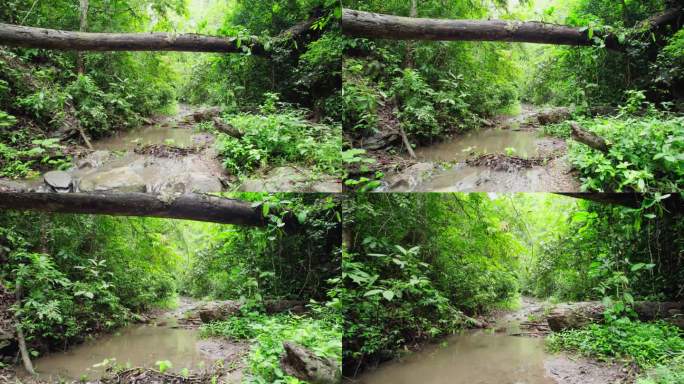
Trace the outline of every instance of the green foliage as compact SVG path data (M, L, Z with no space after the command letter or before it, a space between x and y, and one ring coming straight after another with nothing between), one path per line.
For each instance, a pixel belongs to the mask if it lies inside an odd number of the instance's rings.
M666 365L660 365L650 370L642 377L637 379L636 384L668 384L684 382L684 358L681 354L671 359Z
M472 314L484 313L515 298L517 294L516 270L517 266L516 253L522 251L521 245L513 235L513 225L495 215L498 209L484 194L356 194L345 206L345 225L354 236L343 258L342 286L339 291L340 300L344 303L345 319L344 357L346 370L353 375L359 368L390 357L404 347L454 332L463 327L467 320L463 313Z
M30 146L25 149L18 149L0 142L0 177L16 178L30 176L34 174L34 169L38 168L65 169L71 166L71 161L67 156L63 154L64 147L58 143L60 139L36 139L31 141Z
M566 331L552 334L548 339L548 344L552 350L567 349L604 360L614 358L622 359L635 362L639 367L650 368L659 365L665 365L678 355L681 360L681 354L684 349L684 340L682 331L675 326L663 322L649 323L644 323L627 319L623 319L603 325L592 324L583 329Z
M255 383L279 383L284 384L301 383L297 380L285 374L280 367L280 358L284 351L282 344L287 340L306 347L318 356L324 358L330 358L340 363L342 358L342 322L338 310L314 306L314 312L319 313L314 317L303 317L286 314L269 316L253 311L243 311L241 315L232 317L225 321L215 322L202 326L200 330L202 337L218 336L227 337L238 340L249 340L253 342L253 346L247 359L249 374L248 382Z
M167 360L162 360L164 361L158 361L154 364L158 367L159 372L162 373L166 372L168 369L172 368L172 364L171 362Z
M175 232L170 230L168 222L156 219L129 219L105 217L57 215L5 212L0 217L0 282L11 289L21 287L24 298L15 308L21 319L24 330L31 345L40 350L80 340L89 334L111 330L126 323L132 313L144 310L171 297L175 292L174 274L178 255L169 247Z
M615 308L614 313L608 312L609 317L622 317L634 300L677 300L683 272L677 265L675 255L682 246L680 216L667 214L656 206L638 209L590 204L567 211L562 230L545 232L540 239L526 277L525 289L540 297L552 296L565 300L591 300L609 298L608 307Z
M475 45L468 42L427 42L385 41L361 39L349 39L345 45L346 56L343 66L343 96L344 106L343 123L344 129L355 137L369 136L378 131L396 130L400 124L413 141L428 142L449 134L462 132L478 126L482 117L492 115L512 105L517 99L516 82L522 73L511 58L512 52L509 45L489 43ZM473 2L466 3L460 2L446 3L435 1L423 1L418 3L418 16L458 19L463 18L485 18L490 10L488 4ZM345 5L351 8L406 16L409 10L407 2L353 1Z
M557 12L545 21L580 27L595 43L594 47L579 49L564 47L533 48L526 54L534 70L527 73L524 87L526 100L539 104L573 105L584 111L591 106L619 103L622 92L632 89L646 89L651 100L668 101L676 97L677 89L683 80L676 52L679 35L671 37L669 32L659 31L658 36L643 32L642 22L666 8L668 2L664 0L628 1L617 4L610 0L577 0L559 4L566 12ZM625 54L617 54L606 49L601 34L614 33L620 42L628 45ZM666 51L659 52L669 40L671 47Z
M362 149L348 149L341 152L342 161L347 171L357 170L362 174L366 174L371 173L369 165L375 163L375 159L363 156L367 152ZM344 185L360 192L365 192L372 191L381 185L380 179L384 177L384 174L380 171L376 171L372 177L367 177L363 176L357 179L345 177Z
M273 36L268 45L268 59L251 55L211 55L195 61L185 79L180 93L184 100L194 103L209 103L222 105L233 111L253 109L264 102L266 92L277 93L286 101L302 109L312 110L316 116L324 120L339 121L341 108L339 91L341 80L341 49L342 39L337 20L340 14L339 2L328 0L287 1L268 1L244 0L230 6L229 12L224 12L222 20L212 22L203 33L231 36L242 35ZM294 25L308 19L312 15L317 18L305 37L299 37L294 40L282 38L281 34Z
M212 227L208 229L197 252L198 256L188 268L184 278L183 291L198 297L208 296L220 299L238 299L242 297L259 301L263 298L322 299L326 297L325 291L330 288L329 279L340 273L340 223L339 207L332 196L313 194L278 194L267 197L261 194L240 196L255 200L254 205L270 217L267 228L235 228L227 231L220 227ZM301 228L296 232L286 233L284 218L279 211L289 209Z
M341 148L341 131L339 125L316 124L306 120L304 111L287 109L275 114L275 101L271 100L266 102L262 107L263 114L244 113L233 115L228 118L228 123L244 134L240 139L224 134L219 134L216 145L225 167L229 172L239 175L245 175L262 167L284 165L296 163L313 166L318 172L335 175L341 173L341 163L339 159L339 152Z
M642 117L629 116L598 118L581 122L583 127L605 138L611 144L608 153L599 152L582 144L574 144L570 146L569 153L570 161L580 171L583 183L582 188L589 191L626 191L649 192L660 191L677 192L684 183L684 118L668 114L655 112ZM632 111L637 106L633 102L624 108Z

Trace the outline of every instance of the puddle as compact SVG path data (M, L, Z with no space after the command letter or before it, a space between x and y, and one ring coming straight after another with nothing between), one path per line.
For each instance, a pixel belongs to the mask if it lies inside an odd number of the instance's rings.
M362 384L542 384L555 384L554 380L546 376L544 362L548 355L544 352L543 338L514 337L503 334L493 334L488 331L471 331L460 335L456 335L446 339L447 346L432 345L403 359L383 364L376 369L363 374L355 382Z
M470 132L440 143L416 149L416 155L420 161L443 162L462 162L476 154L485 153L507 153L507 147L510 154L522 157L532 157L540 155L537 143L538 139L537 132L531 131L517 131L509 129L494 128Z

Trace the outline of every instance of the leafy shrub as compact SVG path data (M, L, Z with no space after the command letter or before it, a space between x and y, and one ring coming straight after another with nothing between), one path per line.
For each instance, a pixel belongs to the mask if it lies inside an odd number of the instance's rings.
M547 340L551 350L568 349L582 354L602 359L618 358L633 361L641 367L646 368L654 367L658 364L666 364L684 350L684 340L682 331L675 326L663 322L649 323L644 323L627 319L621 319L609 324L592 324L583 329L566 331L552 334Z
M378 119L377 110L380 102L379 100L380 96L379 92L372 88L370 82L361 75L364 68L364 63L359 60L350 59L344 61L343 84L343 97L344 107L342 119L343 123L343 127L346 132L358 131L366 134L370 134L378 130Z
M0 284L14 288L20 284L24 297L15 309L20 317L31 347L41 351L58 346L62 348L72 342L81 340L88 334L109 331L126 323L133 312L143 311L170 298L175 292L173 273L177 256L165 243L160 233L175 233L163 221L104 217L6 212L0 215L0 248L6 251L0 253Z
M251 340L253 345L247 361L250 377L249 382L260 383L289 384L301 382L287 375L280 369L280 358L284 351L282 344L286 341L292 341L307 348L320 357L333 359L341 363L342 347L342 327L339 315L329 315L319 318L303 317L285 314L272 316L267 316L261 313L244 311L241 315L232 317L225 321L214 322L200 327L200 332L203 337L220 336L240 340ZM324 312L332 313L328 309Z
M284 165L295 163L301 163L312 166L320 172L331 174L339 174L341 170L341 163L339 159L339 152L341 148L340 126L315 124L305 120L303 111L293 110L286 110L280 113L273 113L271 109L265 107L267 113L263 115L244 113L233 115L227 119L230 124L244 134L242 138L238 139L224 134L219 134L216 145L221 157L223 157L223 164L232 174L245 175L261 167Z
M664 191L677 191L684 182L684 118L660 113L655 113L642 117L627 116L621 117L599 118L583 122L582 126L604 138L611 144L608 153L599 152L582 144L572 143L568 151L572 163L581 173L583 182L582 189L590 191L634 191L641 192Z
M254 206L269 216L269 224L264 228L250 228L242 227L227 231L219 227L213 227L207 231L207 237L197 251L199 257L189 266L184 281L183 290L197 297L207 296L218 299L238 299L242 297L249 299L278 298L323 300L326 296L325 291L332 285L327 280L340 274L340 220L339 206L331 195L311 194L275 194L266 198L261 194L241 194L241 198L255 200ZM296 233L284 231L283 210L291 211L300 227Z
M12 178L27 177L33 175L35 168L43 168L47 166L53 169L65 169L71 166L71 160L62 153L64 146L58 143L59 139L36 139L32 141L29 148L25 149L18 149L0 142L0 177L7 177Z

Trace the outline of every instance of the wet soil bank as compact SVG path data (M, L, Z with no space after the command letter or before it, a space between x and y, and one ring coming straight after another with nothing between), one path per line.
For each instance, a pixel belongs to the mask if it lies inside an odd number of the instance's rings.
M73 167L65 171L52 171L30 180L12 181L0 179L0 190L54 192L99 192L108 191L162 193L218 192L232 190L248 191L319 192L341 192L341 182L331 177L315 175L311 170L294 166L278 167L261 170L246 180L239 180L236 176L226 173L214 145L215 137L210 133L199 131L194 116L208 109L180 104L178 112L171 116L158 116L149 120L141 127L128 131L120 132L92 143L93 151L82 148L69 148L68 152L74 154Z
M566 158L566 144L564 140L552 137L542 136L539 126L562 121L569 117L569 111L564 108L542 109L529 105L523 105L521 113L514 116L499 116L480 129L450 138L445 141L415 149L417 159L388 160L388 164L399 164L388 171L381 190L401 192L418 191L450 191L473 192L483 191L500 192L580 192L580 184Z
M106 360L122 367L137 367L145 369L132 368L114 377L112 382L125 382L120 375L138 376L137 382L146 382L157 374L157 362L167 360L173 365L166 373L168 377L157 377L163 382L171 382L173 375L180 375L186 368L190 375L198 379L205 375L217 376L220 383L240 383L242 379L243 359L250 347L248 343L231 341L223 338L200 339L197 328L201 323L195 311L203 303L187 298L181 298L177 309L165 311L158 310L141 317L142 323L128 326L112 334L98 336L64 352L54 352L34 360L33 364L38 376L32 378L21 368L17 367L15 372L4 372L6 379L17 377L25 383L52 383L64 380L71 382L82 380L95 383L108 383L112 373L107 371L108 365L102 363ZM0 372L0 384L4 374Z
M604 363L562 354L551 355L545 350L543 337L549 332L539 320L543 315L544 309L542 303L530 298L523 298L521 310L513 311L501 311L485 321L491 325L487 329L469 330L447 338L438 343L428 345L423 349L396 360L385 363L347 382L362 384L474 384L599 384L632 383L631 378L619 365Z

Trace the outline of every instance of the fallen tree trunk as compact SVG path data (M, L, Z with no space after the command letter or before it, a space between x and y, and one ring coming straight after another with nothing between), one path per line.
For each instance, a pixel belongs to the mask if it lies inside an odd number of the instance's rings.
M225 123L218 117L214 117L212 120L216 129L231 136L240 139L245 135L236 128L229 124Z
M345 34L356 37L379 38L401 40L486 41L519 42L563 45L584 46L594 45L594 41L589 36L588 31L578 28L539 22L529 22L494 20L461 20L414 18L374 13L348 9L343 9L342 18L342 27ZM620 51L623 47L614 35L605 35L605 43L607 48Z
M259 209L254 208L250 203L238 200L197 194L188 194L166 199L152 194L142 193L66 193L62 194L52 193L0 193L0 209L31 210L49 212L86 214L101 214L127 216L146 216L164 218L185 219L201 221L250 226L264 226L266 222Z
M570 329L577 329L592 323L599 323L603 321L603 314L605 310L605 306L600 302L580 302L556 306L547 317L548 324L552 331L560 331ZM676 315L681 316L684 309L684 303L680 302L644 302L635 302L633 309L641 321L650 321L662 319L671 320L673 324L678 324Z
M609 146L605 139L591 132L587 131L583 129L575 122L570 123L572 132L572 138L577 141L586 145L592 148L605 153L609 151Z
M257 37L252 36L239 39L235 37L222 37L192 34L154 33L99 33L79 32L21 26L9 24L0 23L0 45L61 50L92 51L173 51L242 53L250 52L256 55L264 55L266 51L263 45Z
M348 9L342 9L342 27L345 34L355 37L378 38L401 40L466 41L493 41L534 43L577 46L591 46L597 44L593 38L597 37L603 40L606 48L619 51L625 49L629 43L629 38L622 41L613 34L603 34L598 31L592 31L591 36L588 28L579 28L533 21L528 22L496 20L456 20L403 17ZM667 25L672 25L676 30L682 25L682 7L675 7L644 22L634 34L643 36L644 32L655 31Z

